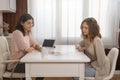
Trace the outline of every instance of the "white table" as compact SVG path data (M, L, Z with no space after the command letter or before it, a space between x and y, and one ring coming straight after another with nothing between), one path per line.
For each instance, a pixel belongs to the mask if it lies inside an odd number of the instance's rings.
M79 80L84 80L84 73L85 67L85 63L90 61L90 60L84 53L80 52L79 52L76 50L74 45L57 45L56 48L43 48L42 52L34 51L30 53L29 53L22 58L21 61L21 62L25 62L25 70L26 80L31 80L31 77L79 77ZM58 52L61 54L57 55L52 54L52 52L53 52Z

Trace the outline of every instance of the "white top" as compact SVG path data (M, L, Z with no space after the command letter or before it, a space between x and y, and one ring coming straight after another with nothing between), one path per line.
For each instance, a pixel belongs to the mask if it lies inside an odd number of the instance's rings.
M46 48L44 47L42 48L42 52L40 52L36 51L36 50L32 52L25 55L20 61L23 62L90 62L90 59L82 52L80 52L76 50L74 45L56 45L56 48Z

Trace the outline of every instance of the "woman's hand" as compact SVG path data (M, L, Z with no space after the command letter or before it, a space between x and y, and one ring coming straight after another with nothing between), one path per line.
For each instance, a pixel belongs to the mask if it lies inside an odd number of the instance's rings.
M33 51L34 49L35 48L31 47L25 50L28 52L28 53Z
M83 52L84 52L84 49L80 47L79 46L78 51Z
M78 51L83 52L84 52L84 49L78 44L76 44L75 47Z
M39 45L36 44L32 46L37 50L41 52L41 48L42 49Z

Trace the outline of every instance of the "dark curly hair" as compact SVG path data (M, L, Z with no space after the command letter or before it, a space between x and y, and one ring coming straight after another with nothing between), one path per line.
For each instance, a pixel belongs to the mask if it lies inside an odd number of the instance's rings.
M26 13L22 15L21 15L18 22L16 26L16 30L18 30L22 32L25 37L25 31L22 25L21 24L21 23L25 23L27 20L32 19L33 21L33 26L34 24L34 20L32 16L30 14Z

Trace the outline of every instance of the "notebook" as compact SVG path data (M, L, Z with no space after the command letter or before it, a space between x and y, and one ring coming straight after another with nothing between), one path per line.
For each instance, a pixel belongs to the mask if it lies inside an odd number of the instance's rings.
M44 39L44 41L42 47L54 47L55 40L53 39Z

